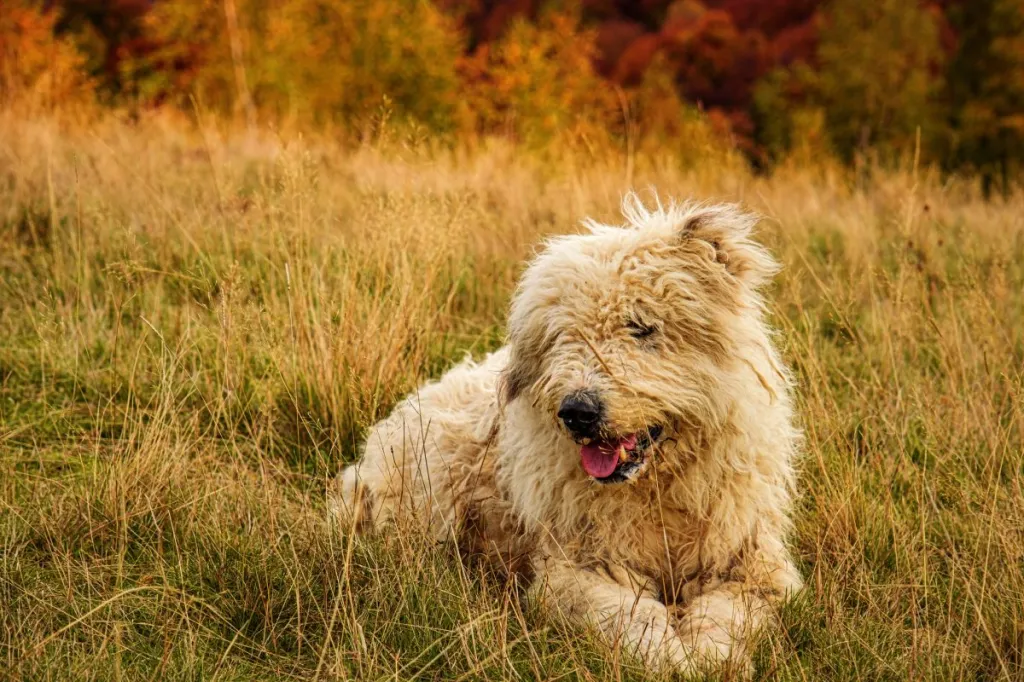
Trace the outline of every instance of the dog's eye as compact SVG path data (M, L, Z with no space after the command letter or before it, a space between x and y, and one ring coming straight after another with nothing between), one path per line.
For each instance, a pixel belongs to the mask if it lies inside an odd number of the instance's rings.
M644 324L635 320L630 320L625 324L631 336L636 339L646 339L655 333L656 327Z

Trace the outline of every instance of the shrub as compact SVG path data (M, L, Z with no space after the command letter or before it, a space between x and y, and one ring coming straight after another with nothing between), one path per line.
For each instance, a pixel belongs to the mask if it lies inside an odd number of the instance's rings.
M41 4L22 0L5 0L0 7L0 100L5 106L22 105L50 110L83 104L93 98L93 84L83 71L85 60L71 40L55 36L56 13L43 8Z
M578 18L571 14L553 12L545 15L535 25L519 19L501 40L480 47L462 63L461 73L466 84L466 107L463 112L466 126L484 134L501 133L521 140L530 145L543 144L564 133L589 135L605 133L611 120L618 115L618 105L613 91L596 73L593 67L595 34L580 29Z

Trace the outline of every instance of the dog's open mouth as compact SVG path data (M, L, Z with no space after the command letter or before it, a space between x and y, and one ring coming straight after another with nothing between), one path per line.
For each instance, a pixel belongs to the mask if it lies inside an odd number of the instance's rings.
M662 433L662 426L652 426L645 431L637 432L613 439L582 439L580 453L582 466L586 473L596 480L603 483L614 483L629 480L640 472L646 463L649 449Z

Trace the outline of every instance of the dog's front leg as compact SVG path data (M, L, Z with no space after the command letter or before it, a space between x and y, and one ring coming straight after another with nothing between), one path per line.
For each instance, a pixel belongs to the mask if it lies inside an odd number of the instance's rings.
M749 670L751 664L749 646L755 634L772 616L773 610L768 601L742 583L728 582L701 593L678 612L675 629L682 643L690 649L696 662L705 666L736 665L741 673Z
M776 617L777 602L801 589L802 580L780 540L762 537L761 547L748 547L729 572L698 587L695 594L687 599L684 607L677 609L674 626L683 644L691 649L697 662L703 665L717 665L729 663L748 673L751 666L750 647L759 629Z
M536 577L529 594L530 600L539 601L574 622L595 625L609 644L640 657L651 667L668 666L677 670L692 671L694 662L690 651L675 633L671 623L671 616L664 603L659 600L650 580L629 571L623 567L602 562L584 568L566 560L547 558L535 562Z

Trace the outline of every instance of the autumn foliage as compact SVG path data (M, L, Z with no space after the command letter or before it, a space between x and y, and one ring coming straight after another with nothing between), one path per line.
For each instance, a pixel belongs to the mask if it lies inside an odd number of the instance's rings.
M14 98L41 106L63 106L79 103L90 96L94 85L85 72L85 60L71 39L56 34L58 15L55 11L45 11L17 0L11 0L0 7L0 104L10 104Z
M133 108L161 106L200 107L263 122L332 125L364 139L383 115L433 135L456 135L465 141L497 134L531 146L569 139L595 144L680 146L679 134L704 142L710 135L764 167L809 148L855 164L867 158L891 162L915 152L950 169L969 168L1008 182L1024 142L1024 10L1018 0L703 0L280 0L63 0L52 2L9 0L0 9L1 82L5 96L28 92L53 104L91 90L100 101Z

